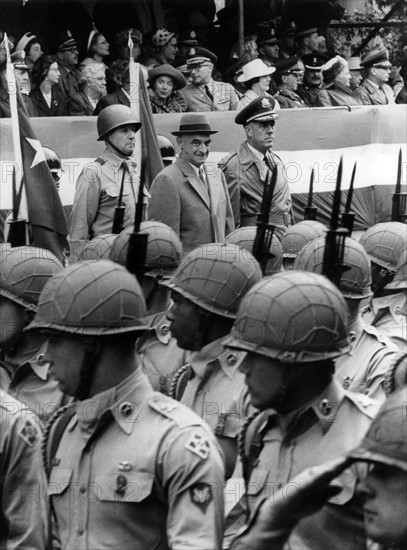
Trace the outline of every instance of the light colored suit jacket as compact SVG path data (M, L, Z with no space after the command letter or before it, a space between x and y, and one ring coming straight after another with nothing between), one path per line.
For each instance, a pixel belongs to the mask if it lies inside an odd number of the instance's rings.
M179 95L183 97L187 104L187 111L202 112L236 110L239 99L237 92L231 84L217 81L210 81L208 86L213 96L213 100L208 96L203 87L191 84L186 86L179 91Z
M190 163L180 156L173 164L163 169L155 178L150 189L151 197L148 209L148 218L167 224L179 235L185 254L202 244L214 242L222 242L229 233L234 230L233 215L226 182L222 172L215 163L205 163L205 169L208 186L208 192Z

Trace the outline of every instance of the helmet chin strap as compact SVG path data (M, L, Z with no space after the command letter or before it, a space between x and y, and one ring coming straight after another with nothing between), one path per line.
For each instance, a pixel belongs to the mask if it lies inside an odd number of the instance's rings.
M109 144L119 155L120 156L126 159L128 159L131 157L122 151L117 147L107 138L105 138L105 142Z

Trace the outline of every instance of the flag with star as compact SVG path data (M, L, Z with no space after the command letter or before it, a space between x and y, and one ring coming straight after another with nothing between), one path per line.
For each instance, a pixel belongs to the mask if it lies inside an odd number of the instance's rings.
M17 93L18 120L12 120L12 124L19 124L23 174L23 181L27 198L28 218L31 229L31 245L47 249L54 253L58 258L62 259L64 249L66 244L67 226L64 210L54 181L45 159L44 153L40 142L35 135L33 130L22 99L20 93Z

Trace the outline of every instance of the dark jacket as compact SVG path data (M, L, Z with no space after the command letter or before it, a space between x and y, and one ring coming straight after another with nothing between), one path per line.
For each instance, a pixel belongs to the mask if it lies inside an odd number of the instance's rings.
M38 115L36 115L42 117L63 116L67 116L67 106L65 96L61 90L58 85L53 85L51 91L51 107L49 107L39 87L30 92L30 97L36 109L37 109Z
M94 113L94 107L90 102L85 92L83 91L70 98L68 109L68 114L74 116L92 116Z

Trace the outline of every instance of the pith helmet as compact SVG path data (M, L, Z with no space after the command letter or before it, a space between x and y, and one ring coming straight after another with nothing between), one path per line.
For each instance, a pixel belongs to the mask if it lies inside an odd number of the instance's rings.
M400 264L400 261L405 253L407 248L407 225L399 222L386 222L376 224L367 230L362 236L359 241L363 246L370 257L371 261L390 271L396 271Z
M142 291L135 277L124 268L108 260L78 262L70 266L57 274L48 281L43 290L38 305L38 310L33 321L26 330L48 329L64 333L95 336L111 335L142 330L146 328L142 323L142 319L146 314L146 307Z
M326 278L319 274L294 271L288 271L264 278L251 289L241 302L234 326L225 343L229 347L245 351L250 351L286 363L303 363L326 360L343 354L349 347L347 339L349 324L349 312L344 299L337 288Z
M362 299L372 295L371 286L371 271L370 262L367 254L362 245L353 239L346 237L345 239L343 265L344 269L341 276L339 287L344 297L350 299ZM325 237L321 237L308 243L300 250L294 264L294 269L318 273L322 273L323 263L323 259L325 248Z
M137 132L141 128L142 124L138 118L130 108L124 105L116 105L118 104L105 107L100 113L97 120L98 141L102 141L109 132L122 126L129 125L135 126Z
M208 311L227 318L235 318L239 304L242 298L253 285L262 278L262 273L258 263L251 253L235 245L227 244L211 243L213 244L202 245L191 252L183 259L174 275L165 285L174 290L198 306Z
M35 311L42 290L48 279L63 268L61 262L49 250L28 246L11 248L5 247L0 247L0 295L1 295L26 308Z

